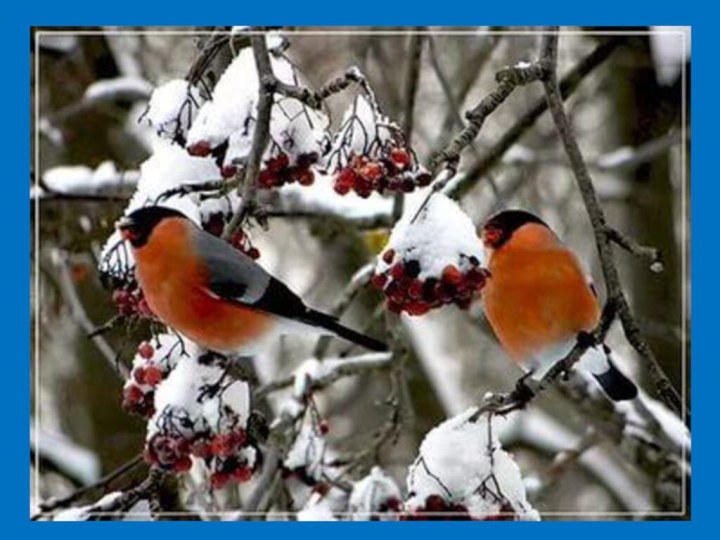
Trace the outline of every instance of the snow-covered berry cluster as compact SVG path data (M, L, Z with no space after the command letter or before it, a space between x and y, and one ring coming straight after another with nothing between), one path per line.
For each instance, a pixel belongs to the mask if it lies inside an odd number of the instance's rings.
M467 309L484 285L488 274L483 265L483 249L470 219L457 204L443 195L437 194L430 198L427 204L414 219L407 217L398 223L392 233L389 241L378 260L371 282L387 296L387 308L394 312L405 312L411 315L422 315L435 308L448 304L454 304L462 309Z
M362 198L367 198L374 192L385 193L389 192L408 193L419 187L427 186L431 181L431 176L418 162L412 150L406 146L402 133L398 126L380 114L376 105L372 104L365 96L358 96L352 106L346 113L341 126L334 138L328 159L330 169L334 174L334 189L341 196L353 191Z
M421 444L418 456L409 469L407 480L408 497L405 502L405 519L539 520L539 514L528 502L524 485L519 468L510 454L504 451L492 427L493 418L487 414L478 415L477 407L471 409L442 423L429 432Z
M393 479L379 467L375 465L368 475L354 483L348 505L348 510L354 520L385 520L397 518L402 511L403 507L401 491Z
M149 423L145 454L146 459L151 465L179 473L188 471L195 463L200 467L205 467L212 489L220 489L230 482L247 482L260 463L258 445L247 429L249 414L249 388L245 382L234 380L228 376L225 368L205 356L196 357L192 354L181 358L166 380L156 389L154 406L156 411Z
M155 389L168 375L175 366L182 351L183 344L180 338L169 334L160 334L151 341L143 341L138 347L134 358L130 375L123 388L123 399L122 406L127 411L149 419L155 411L154 405Z
M207 100L200 89L183 79L173 79L157 87L153 91L145 112L138 121L146 123L153 128L157 135L181 145L185 144L187 132L194 120L200 107Z
M233 177L242 172L251 149L256 121L259 84L252 51L244 48L231 63L219 79L214 89L212 99L205 102L201 107L187 134L186 150L190 155L198 157L212 157L224 178ZM260 187L268 189L295 182L301 185L313 184L315 174L311 168L324 155L329 144L329 137L327 133L328 119L320 112L309 108L298 100L276 94L271 112L269 129L270 133L270 143L264 155L259 181ZM281 54L271 54L271 63L274 74L279 80L288 84L299 84L299 77L293 65Z

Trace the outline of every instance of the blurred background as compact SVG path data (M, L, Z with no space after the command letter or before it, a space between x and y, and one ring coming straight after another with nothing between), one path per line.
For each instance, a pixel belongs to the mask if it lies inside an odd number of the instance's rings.
M33 427L37 425L42 442L33 441L31 468L35 498L59 496L92 482L140 454L145 436L145 423L120 408L123 382L109 364L116 356L126 363L149 328L115 328L104 334L105 348L87 338L88 331L110 320L116 311L97 274L97 256L128 199L140 164L149 156L149 129L138 122L154 85L185 76L208 36L189 33L214 28L183 28L180 36L169 28L83 28L87 33L34 31L31 37L34 71L30 87L39 109L32 114L36 159L31 160L31 218L38 243L32 250L33 361L32 370ZM577 86L566 104L609 222L641 243L663 249L665 272L650 273L647 261L616 249L623 285L641 328L672 383L689 397L689 269L689 124L689 29L644 28L624 29L562 28L558 72L566 75L600 49L599 60L577 78ZM568 406L567 397L553 390L539 399L522 419L510 422L503 435L505 446L515 454L525 475L538 479L539 488L532 501L538 510L580 518L584 512L633 513L641 517L686 508L663 467L638 465L607 431L587 435L588 414ZM543 100L541 85L520 87L485 123L478 138L462 155L461 168L471 180L459 203L478 225L499 208L521 207L541 215L583 259L603 294L602 279L588 218L548 113L527 124L508 150L488 160L493 147ZM379 462L402 484L424 434L440 421L478 403L487 391L508 391L521 373L501 351L479 308L466 312L450 307L403 324L409 347L405 378L412 407L397 444L384 448ZM428 28L424 30L411 143L424 163L462 128L465 112L492 90L497 69L536 58L538 37L522 27ZM361 229L341 219L292 219L272 219L268 230L251 231L267 269L285 279L312 305L323 309L333 304L354 272L374 257L384 231ZM405 109L404 81L408 46L407 28L301 28L314 33L290 35L288 55L315 88L352 65L358 65L371 82L384 113L400 122ZM386 418L378 402L388 393L388 375L379 373L343 381L324 394L319 406L332 422L332 437L339 451L360 447ZM72 166L94 169L106 162L106 172L128 179L128 188L79 195L53 190L53 168ZM291 337L277 344L261 374L268 379L288 374L313 351L313 340ZM647 373L616 325L608 342L624 357L622 368L653 395ZM362 291L343 320L357 327L373 326L372 314L382 297L368 287ZM99 81L129 78L135 83L97 100L86 90ZM332 123L337 126L351 94L331 98L328 103ZM207 77L216 79L233 54L229 46L217 55ZM555 467L561 452L577 452L577 458Z

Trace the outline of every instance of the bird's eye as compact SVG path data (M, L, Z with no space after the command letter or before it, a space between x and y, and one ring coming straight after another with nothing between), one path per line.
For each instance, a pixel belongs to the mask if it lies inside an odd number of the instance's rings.
M488 247L493 248L499 244L502 239L503 234L501 230L496 228L484 228L482 235L482 240L484 244Z

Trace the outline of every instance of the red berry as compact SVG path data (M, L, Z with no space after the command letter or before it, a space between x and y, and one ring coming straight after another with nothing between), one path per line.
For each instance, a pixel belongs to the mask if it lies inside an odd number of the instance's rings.
M260 257L260 253L258 249L254 247L252 247L247 251L247 255L251 258L255 260L256 260Z
M308 186L313 184L315 179L314 172L308 168L301 169L294 175L299 183L304 186Z
M213 489L220 489L224 487L227 483L229 479L229 475L225 473L221 472L216 472L211 475L211 484Z
M425 507L428 511L435 512L439 512L444 510L448 507L445 501L440 495L433 494L428 496L425 501Z
M424 172L419 174L416 177L416 181L418 185L424 187L430 184L432 180L432 176L428 173Z
M347 184L336 182L333 187L336 193L343 196L350 192L351 186Z
M407 150L400 148L393 148L390 153L390 159L392 162L398 169L403 170L410 165L411 156Z
M195 442L191 447L191 453L196 456L202 458L207 458L212 456L212 447L207 441L201 440Z
M319 431L322 435L326 435L329 431L329 424L327 420L321 420L318 426Z
M198 157L204 157L210 154L211 150L211 147L208 141L200 141L188 147L187 150L190 155Z
M389 510L397 512L401 510L402 504L400 500L395 497L391 497L386 500L385 504L386 506Z
M138 353L140 357L147 360L153 357L155 351L153 346L149 342L145 341L139 345L138 349Z
M248 481L252 476L252 468L245 466L238 468L232 472L232 478L239 483L243 483Z
M408 179L404 179L406 180L403 180L400 187L403 192L408 193L412 192L415 188L415 184L412 180Z
M382 258L385 263L388 264L392 263L392 262L395 257L395 250L391 248L383 253Z
M217 456L222 457L227 457L233 454L235 450L235 445L231 435L227 434L220 434L216 435L212 442L212 453Z
M145 370L146 369L141 366L136 368L135 368L132 373L134 380L139 384L145 384Z
M275 174L271 171L266 169L260 172L258 179L258 186L265 189L269 189L275 186L277 178Z
M404 266L402 262L397 263L391 267L390 271L390 275L395 279L399 279L403 277L405 272Z
M419 301L409 303L406 307L407 312L411 315L418 316L423 315L429 311L430 307L426 302Z
M281 171L289 166L289 159L288 155L284 153L281 153L273 158L269 159L266 163L266 168L273 173L277 173Z
M123 406L132 405L140 402L143 398L144 394L141 388L134 384L132 384L125 387L123 391Z
M175 464L173 468L176 473L184 473L190 470L192 466L192 461L189 456L184 456L178 460Z
M410 282L407 292L409 297L416 300L422 298L423 288L423 281L415 279Z
M226 165L222 167L221 172L221 176L224 178L230 178L234 177L237 172L237 167L233 165Z
M150 317L154 315L146 299L141 297L137 304L137 312L141 315L146 317Z
M370 162L360 168L359 172L360 176L372 183L376 182L383 176L384 172L384 168L380 163L376 162Z
M157 366L151 365L146 368L144 377L145 383L152 386L156 386L162 381L163 377L163 373L161 369Z
M402 304L392 300L393 299L389 299L387 303L387 309L392 312L395 313L399 313L401 312L403 307Z
M444 283L456 286L462 282L463 278L462 274L456 266L452 265L448 265L443 269L442 276L442 280Z
M371 279L372 284L376 287L380 289L384 288L387 282L388 278L386 274L374 274Z

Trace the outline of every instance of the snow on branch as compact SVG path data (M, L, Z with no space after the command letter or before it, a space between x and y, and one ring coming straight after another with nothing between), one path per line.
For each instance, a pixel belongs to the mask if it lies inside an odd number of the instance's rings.
M408 498L405 504L410 520L415 516L425 520L434 516L452 518L483 520L539 520L539 514L528 502L519 468L513 459L502 447L494 430L492 413L478 416L478 409L471 409L444 422L429 432L420 446L418 457L410 467L407 479Z

